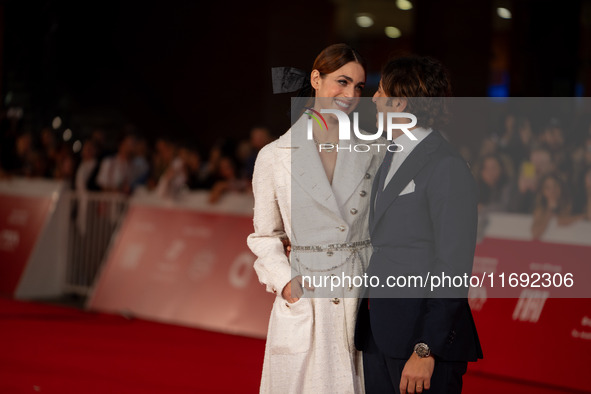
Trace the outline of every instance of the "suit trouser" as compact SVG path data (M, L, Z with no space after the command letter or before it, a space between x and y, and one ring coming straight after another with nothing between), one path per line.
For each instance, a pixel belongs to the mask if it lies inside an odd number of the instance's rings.
M399 386L402 372L407 360L391 358L383 353L377 346L371 333L371 328L366 331L368 336L366 344L366 348L363 353L364 376L366 393L371 394L400 393ZM430 390L424 390L423 393L434 394L459 394L462 390L462 377L467 368L467 362L445 362L436 359L435 364L434 371L430 381Z

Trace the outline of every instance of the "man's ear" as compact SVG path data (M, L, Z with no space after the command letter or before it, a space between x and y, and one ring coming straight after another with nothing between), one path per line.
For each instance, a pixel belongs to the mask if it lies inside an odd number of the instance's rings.
M318 88L319 90L320 78L321 78L320 73L318 70L314 69L311 73L310 79L310 83L313 89L317 90Z
M404 111L407 106L408 102L406 98L396 97L391 99L391 105L396 112L404 112Z

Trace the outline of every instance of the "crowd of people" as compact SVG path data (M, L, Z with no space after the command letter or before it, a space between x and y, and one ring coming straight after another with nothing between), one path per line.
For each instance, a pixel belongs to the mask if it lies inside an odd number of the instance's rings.
M228 191L249 192L257 152L274 138L266 127L252 128L249 138L239 141L218 141L205 156L199 150L165 138L159 138L152 144L136 133L126 131L114 151L108 148L104 131L97 129L82 144L78 154L73 152L72 143L63 141L51 127L43 128L37 136L30 132L18 133L4 132L0 146L0 178L11 176L38 177L59 179L71 182L72 188L78 191L106 191L130 194L141 185L165 198L173 198L183 190L209 190L211 204L216 202ZM553 217L561 225L568 225L580 220L591 220L591 125L582 142L569 143L567 136L571 135L556 117L552 119L540 130L534 130L528 118L511 114L505 117L504 130L483 139L477 156L464 149L466 159L470 162L479 187L479 213L502 212L533 214L534 220L532 231L534 238L540 238Z
M268 128L256 126L252 129L248 138L238 142L227 140L217 142L205 157L197 148L188 146L166 138L159 138L152 144L135 132L124 132L115 147L109 149L105 131L97 129L76 149L74 143L62 140L52 128L44 128L37 136L30 132L20 133L4 132L0 144L0 179L13 176L57 179L69 182L74 190L116 192L130 195L139 187L144 187L165 198L175 198L183 190L210 190L210 203L216 203L224 193L230 191L245 192L249 191L257 152L272 139Z
M566 130L559 119L553 118L540 130L534 130L528 117L511 115L505 117L504 131L491 135L482 142L477 160L472 163L473 172L479 187L479 210L481 215L491 212L507 212L533 214L532 236L538 240L544 233L553 218L558 225L569 225L580 220L591 220L591 124L582 141L577 141L572 132Z

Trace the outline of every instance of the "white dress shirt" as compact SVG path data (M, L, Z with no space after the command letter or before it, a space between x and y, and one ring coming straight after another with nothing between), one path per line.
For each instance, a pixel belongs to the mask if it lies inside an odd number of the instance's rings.
M432 128L426 129L418 127L412 130L411 132L418 140L412 140L405 134L403 134L394 139L393 142L403 147L402 151L394 153L390 164L390 168L384 183L384 190L402 164L418 144L424 140L432 131Z
M76 191L80 193L87 191L87 183L89 179L97 164L97 160L93 158L89 160L83 160L80 164L76 172L75 179L75 187Z
M97 178L97 184L104 189L117 190L121 191L125 186L129 186L130 184L131 167L129 162L116 155L104 159L101 164Z

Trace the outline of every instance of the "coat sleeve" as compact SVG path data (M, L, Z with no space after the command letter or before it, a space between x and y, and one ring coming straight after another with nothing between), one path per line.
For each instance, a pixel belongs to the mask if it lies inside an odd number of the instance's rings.
M276 186L273 175L274 162L273 145L268 145L259 152L255 165L252 184L255 201L253 222L255 231L247 237L247 243L252 252L257 256L254 266L260 282L266 286L267 291L280 295L284 287L291 279L291 268L281 239L286 237L282 218L277 199Z
M431 270L431 275L460 276L471 275L476 242L477 222L477 192L475 183L466 163L458 156L448 156L439 163L432 175L428 190L429 207L434 236L436 257L435 265ZM450 334L454 329L458 316L465 310L468 288L448 286L430 298L425 299L423 316L416 341L427 343L436 355L442 351Z

